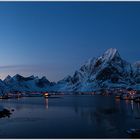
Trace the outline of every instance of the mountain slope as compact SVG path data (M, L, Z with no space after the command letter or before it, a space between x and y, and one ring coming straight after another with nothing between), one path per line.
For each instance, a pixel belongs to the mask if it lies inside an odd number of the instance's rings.
M75 72L73 76L69 76L58 82L54 87L54 89L56 89L60 91L93 91L102 88L122 87L125 87L136 84L133 67L131 64L126 61L122 59L119 53L116 48L113 48L109 49L104 53L100 57L91 59L87 61L87 63L82 66L79 70ZM137 73L138 75L140 74L138 73Z
M136 85L136 89L139 89L140 91L140 61L138 61L133 64L133 69L134 77Z
M28 77L24 77L18 74L12 77L11 76L7 76L4 80L4 81L0 80L0 93L2 94L6 92L17 91L26 92L36 92L45 91L64 92L83 91L87 92L90 91L94 91L105 88L105 89L112 88L127 88L131 86L132 88L139 89L140 91L140 61L136 62L133 64L128 63L128 62L121 58L121 57L118 51L114 48L111 48L106 51L100 56L96 58L89 59L85 64L81 66L81 68L74 73L73 76L67 76L63 79L57 82L58 83L53 83L51 82L45 77L40 78L32 76Z
M43 77L40 79L37 77L32 76L28 77L24 77L18 74L14 76L13 77L9 76L6 77L3 82L4 82L5 86L6 84L7 91L17 91L26 92L24 91L31 92L37 92L44 91L48 90L51 85L51 81L50 83L46 78L47 77Z

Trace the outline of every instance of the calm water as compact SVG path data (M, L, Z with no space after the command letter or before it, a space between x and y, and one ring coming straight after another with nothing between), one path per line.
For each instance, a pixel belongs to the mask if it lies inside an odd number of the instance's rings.
M126 132L127 129L132 128L140 128L140 119L136 119L136 117L140 117L140 105L136 103L129 101L117 101L112 97L103 96L97 95L88 95L70 96L61 96L61 98L47 99L40 97L35 97L29 98L29 97L18 99L0 100L1 106L11 109L16 109L13 113L10 118L0 118L0 138L129 138L129 136Z

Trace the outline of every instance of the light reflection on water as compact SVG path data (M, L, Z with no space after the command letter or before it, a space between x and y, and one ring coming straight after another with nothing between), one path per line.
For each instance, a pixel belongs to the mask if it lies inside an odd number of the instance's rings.
M131 100L131 108L133 112L134 106L134 102L135 101Z
M63 98L58 98L52 99L39 97L35 98L22 98L18 100L13 99L7 100L2 100L1 103L4 107L13 108L15 109L10 119L7 118L0 120L1 125L0 126L0 136L3 138L46 138L127 138L130 136L126 132L127 129L132 128L139 128L140 120L135 118L140 116L140 105L132 101L116 100L115 101L114 97L94 95L83 95L79 96L63 96ZM35 127L37 132L36 134L34 131Z
M45 98L45 101L46 109L48 109L48 98Z

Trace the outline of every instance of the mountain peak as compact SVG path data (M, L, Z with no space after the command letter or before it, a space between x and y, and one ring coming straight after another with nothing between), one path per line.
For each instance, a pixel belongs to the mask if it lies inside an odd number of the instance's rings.
M12 78L9 74L3 81L7 82L11 80Z
M114 58L115 57L120 57L120 55L117 49L115 48L111 48L106 51L105 52L102 56L102 58L109 60L108 59L110 60Z
M42 76L44 77L40 78L46 80L47 79L46 76Z
M23 77L21 75L17 74L13 76L14 81L15 80L21 78L19 77Z
M44 76L39 80L50 83L50 81L45 77L47 76Z
M28 77L34 79L35 78L34 75L32 75Z
M11 76L9 75L4 79L11 79Z

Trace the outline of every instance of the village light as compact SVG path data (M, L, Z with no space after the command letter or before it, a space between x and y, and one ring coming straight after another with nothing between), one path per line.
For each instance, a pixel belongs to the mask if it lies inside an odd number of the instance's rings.
M48 96L48 93L43 94L46 96Z

